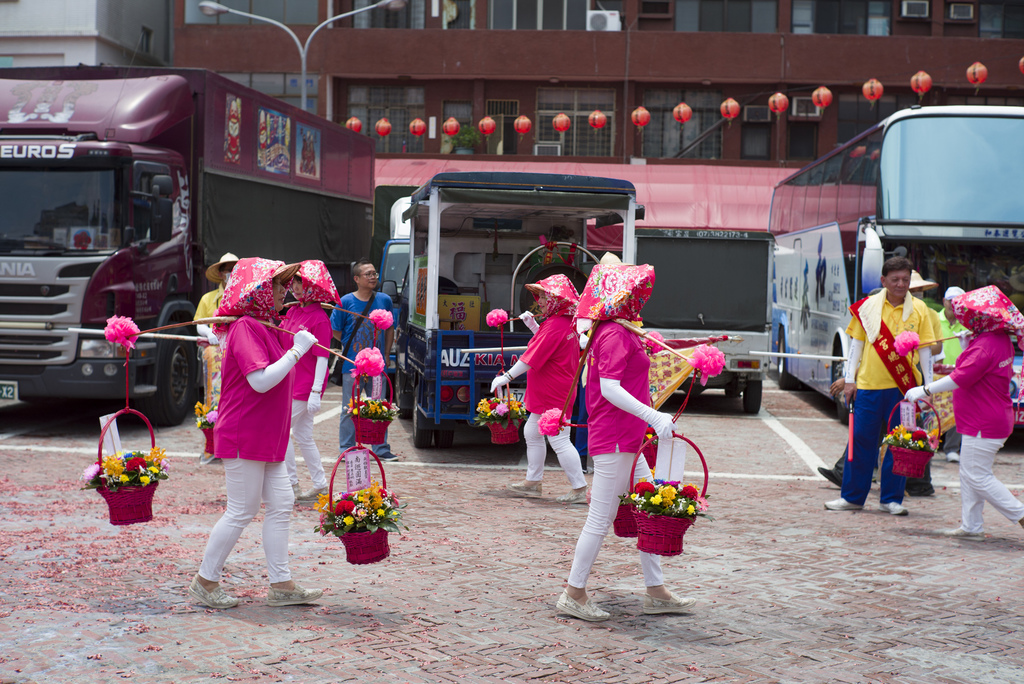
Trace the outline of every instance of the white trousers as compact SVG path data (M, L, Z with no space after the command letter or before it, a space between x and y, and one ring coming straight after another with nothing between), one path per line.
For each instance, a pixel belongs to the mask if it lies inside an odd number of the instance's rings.
M567 477L572 488L579 489L586 486L586 482L579 453L572 443L569 427L563 427L557 435L546 438L555 451L560 465ZM528 462L526 480L534 482L542 480L547 452L545 437L539 430L540 414L531 413L524 427L524 435L527 451Z
M618 452L593 455L594 473L591 491L591 500L587 518L578 541L568 581L569 585L578 588L585 588L593 565L599 553L603 541L614 521L619 503L619 495L625 493L630 489L629 476L635 454ZM638 551L646 587L657 586L664 584L660 556ZM653 479L645 460L641 456L634 477L634 482L642 478Z
M1024 505L1012 495L1005 485L996 478L992 471L995 455L1007 440L1003 439L988 439L977 436L963 435L960 453L960 463L959 467L961 488L962 518L961 528L968 532L983 532L983 508L986 501L1011 522L1015 523L1024 518Z
M297 469L295 451L296 446L301 452L315 489L326 489L328 485L320 453L313 437L314 416L307 411L307 402L293 399L292 404L291 427L292 433L288 443L285 461L290 484L294 485L298 483Z
M219 582L225 562L244 529L260 510L261 500L265 505L265 509L262 537L270 584L291 580L288 564L288 545L290 518L294 503L294 496L288 481L284 462L268 462L231 458L223 459L227 493L227 509L212 530L199 571L200 576L210 581Z

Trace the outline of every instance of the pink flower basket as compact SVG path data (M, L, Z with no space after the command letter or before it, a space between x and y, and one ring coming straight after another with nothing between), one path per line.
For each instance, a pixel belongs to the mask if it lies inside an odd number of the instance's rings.
M359 565L377 563L389 557L390 553L390 547L388 543L388 531L379 529L372 533L366 531L346 533L340 536L346 550L346 560L351 564Z
M514 444L520 442L519 425L517 421L509 421L507 427L497 423L489 423L488 427L491 433L491 442L494 444Z
M202 455L209 457L213 457L214 453L214 428L201 428L205 438L204 454Z
M149 522L153 519L152 503L156 489L159 483L155 481L151 485L139 487L123 487L113 492L103 488L97 488L98 493L104 498L108 505L110 524L115 525L128 525Z
M637 548L641 551L663 556L672 556L681 554L683 549L683 537L685 533L693 523L691 519L673 517L662 515L650 515L646 512L637 510L635 514L638 531Z
M893 463L892 472L896 475L908 477L923 477L928 463L935 452L909 449L903 447L889 446L893 456Z
M375 420L364 418L357 416L353 416L353 421L355 426L356 440L357 444L372 445L382 444L386 442L386 434L391 421Z
M615 518L613 522L613 530L616 536L624 538L636 538L638 535L638 529L636 519L636 510L634 506L627 504L619 504Z

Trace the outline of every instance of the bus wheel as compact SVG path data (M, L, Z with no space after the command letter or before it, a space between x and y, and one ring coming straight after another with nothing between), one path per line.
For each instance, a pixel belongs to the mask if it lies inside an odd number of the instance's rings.
M761 408L762 398L763 383L760 379L755 381L748 381L744 390L742 399L744 412L748 414L757 414Z
M435 447L443 449L451 448L453 444L455 434L455 430L434 430L434 443Z
M782 357L779 367L779 385L780 389L788 391L800 390L801 384L799 380L788 371L790 359ZM779 342L780 350L784 353L788 351L788 345L785 344L784 330L780 325L778 338Z
M418 406L414 406L412 418L413 446L418 449L425 449L430 447L433 437L434 429L426 429L422 427L424 416Z

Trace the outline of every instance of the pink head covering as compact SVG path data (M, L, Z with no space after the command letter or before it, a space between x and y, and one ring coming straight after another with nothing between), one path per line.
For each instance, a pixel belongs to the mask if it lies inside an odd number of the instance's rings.
M566 316L571 317L575 314L579 296L568 277L562 274L555 274L539 281L525 286L538 301L541 294L547 294L546 305L540 314L545 317Z
M655 278L654 268L649 265L599 264L594 267L581 294L577 308L576 317L595 320L608 320L618 318L637 322L641 310L651 295Z
M999 331L1016 332L1019 346L1024 350L1024 317L1010 299L994 285L986 287L970 291L953 298L952 305L957 319L966 327L977 333Z
M296 276L301 278L303 282L303 294L297 298L301 303L315 302L340 304L340 298L326 265L320 260L306 260L299 264Z
M295 267L286 266L282 261L271 260L257 257L240 259L232 272L229 286L225 289L216 316L251 316L258 319L268 321L275 317L277 312L273 301L273 282L276 277L290 279Z

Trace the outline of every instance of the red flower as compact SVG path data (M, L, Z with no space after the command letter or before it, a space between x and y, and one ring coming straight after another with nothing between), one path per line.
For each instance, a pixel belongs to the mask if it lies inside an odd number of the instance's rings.
M926 440L928 436L924 430L917 429L912 434L912 439L916 441L917 440Z
M692 485L687 485L682 489L681 494L684 498L692 499L696 499L699 495L698 490Z
M644 481L636 484L635 489L636 493L643 495L647 493L654 493L656 490L653 484L649 482Z
M145 458L141 457L133 457L127 461L125 466L126 470L131 471L136 471L146 468L146 463Z
M355 504L349 500L342 500L336 505L335 512L336 515L346 515L353 512L355 508Z

